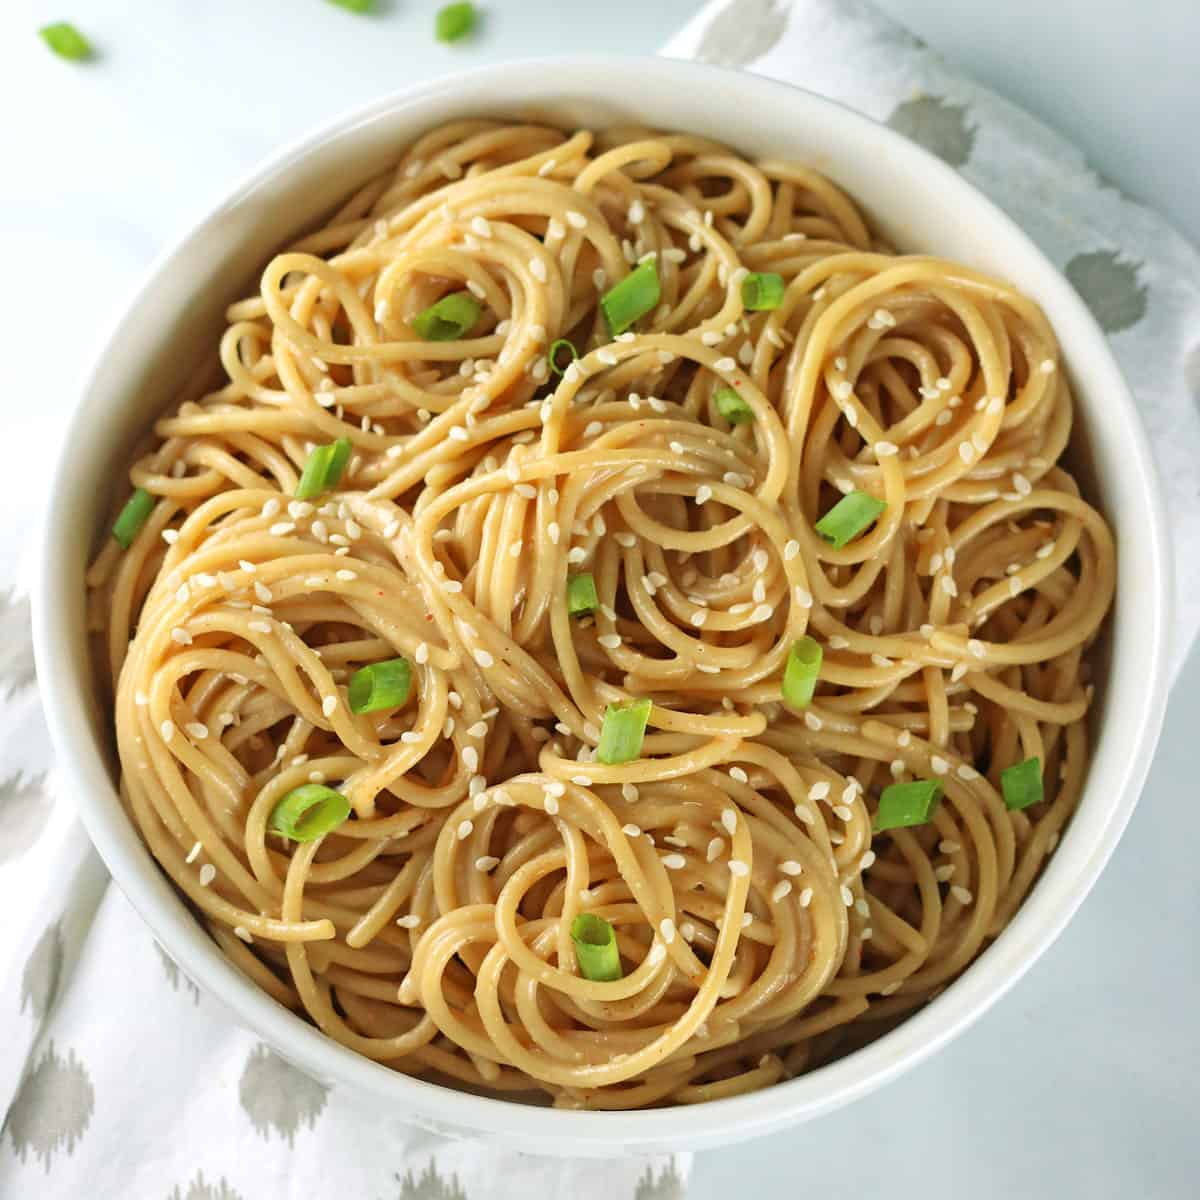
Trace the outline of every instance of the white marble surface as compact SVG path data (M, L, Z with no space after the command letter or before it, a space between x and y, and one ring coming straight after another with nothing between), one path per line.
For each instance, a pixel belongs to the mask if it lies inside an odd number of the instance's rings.
M318 122L390 89L474 64L568 50L651 51L700 5L694 0L493 0L483 34L470 46L442 48L430 36L435 0L394 0L378 18L357 18L319 0L6 0L0 11L0 143L5 179L0 199L6 285L0 292L0 318L9 334L0 411L7 446L56 436L87 354L152 257L270 150ZM771 1198L812 1189L826 1195L1045 1200L1083 1196L1174 1200L1200 1191L1200 1141L1192 1130L1200 1102L1200 952L1194 928L1200 916L1194 738L1200 719L1200 653L1194 652L1180 679L1142 804L1102 881L1059 943L998 1007L942 1055L872 1098L792 1133L697 1157L691 1195L699 1200L749 1188ZM1158 204L1195 238L1200 238L1200 160L1193 151L1200 97L1189 55L1200 42L1200 5L1188 0L1061 0L882 0L883 7L988 82L1079 140L1098 167L1129 190ZM54 60L32 36L39 22L75 18L104 50L101 61L80 69ZM5 496L6 519L33 518L37 497Z

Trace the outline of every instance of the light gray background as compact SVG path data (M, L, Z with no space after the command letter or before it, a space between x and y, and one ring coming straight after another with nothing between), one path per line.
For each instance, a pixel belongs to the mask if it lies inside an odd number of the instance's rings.
M474 64L573 50L649 52L702 6L695 0L491 0L486 28L470 46L442 48L429 36L436 0L380 0L386 13L368 23L315 0L5 0L0 15L0 171L0 222L10 283L0 291L0 319L11 337L0 406L6 442L54 436L73 393L69 381L149 260L267 153L306 129L388 90ZM991 1013L935 1059L871 1098L792 1132L697 1156L690 1195L696 1200L744 1194L919 1197L923 1200L1071 1200L1075 1197L1165 1200L1200 1195L1200 940L1200 888L1194 851L1200 829L1197 736L1200 731L1200 651L1183 668L1142 803L1099 885L1058 943ZM1200 82L1200 2L1178 0L879 0L881 6L970 72L1072 137L1100 171L1164 211L1200 241ZM79 21L106 51L105 60L82 73L42 53L29 32L42 22L66 17ZM22 384L27 367L54 364L64 383L49 394ZM47 317L71 309L72 335ZM23 497L8 497L8 508L34 507Z

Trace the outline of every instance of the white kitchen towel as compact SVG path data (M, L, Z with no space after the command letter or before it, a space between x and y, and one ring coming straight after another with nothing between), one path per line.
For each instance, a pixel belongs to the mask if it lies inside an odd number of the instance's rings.
M122 1196L128 1200L476 1200L547 1195L578 1200L682 1200L690 1164L688 1156L596 1164L566 1164L433 1137L309 1079L240 1029L164 955L107 877L73 815L70 797L57 794L29 651L28 603L16 588L30 519L19 499L0 516L0 1025L6 1032L0 1058L0 1200ZM915 39L859 0L722 0L707 7L667 48L668 54L751 68L823 92L890 124L939 154L1005 207L1066 272L1098 315L1135 390L1166 487L1176 538L1179 659L1200 627L1200 430L1193 392L1200 387L1200 257L1167 224L1091 172L1077 151L1027 114L958 75Z

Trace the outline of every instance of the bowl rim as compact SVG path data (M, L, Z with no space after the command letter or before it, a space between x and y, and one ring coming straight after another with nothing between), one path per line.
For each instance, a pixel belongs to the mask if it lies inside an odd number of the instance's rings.
M1149 448L1128 389L1096 320L1057 269L1012 219L950 166L894 131L840 103L784 82L712 65L648 55L560 55L486 65L395 92L345 113L288 143L249 172L159 256L102 338L83 378L58 451L50 495L61 495L74 466L69 448L88 436L86 426L101 369L127 327L188 247L264 184L373 120L473 89L522 94L520 80L530 70L558 78L568 90L576 77L598 70L629 75L651 70L682 88L702 88L714 82L839 124L849 136L886 150L904 169L931 174L948 201L1022 248L1055 292L1055 306L1073 309L1072 357L1087 355L1094 370L1106 375L1106 404L1127 429L1130 477L1135 481L1146 520L1147 551L1156 568L1139 599L1139 616L1150 628L1145 693L1121 709L1115 696L1105 725L1116 721L1118 707L1133 723L1119 780L1105 780L1106 818L1089 845L1076 848L1070 876L1051 889L1044 887L1072 840L1069 826L1058 853L1001 935L943 993L879 1039L831 1064L770 1088L697 1106L614 1112L557 1110L471 1094L401 1074L348 1050L281 1006L236 969L203 932L142 845L140 857L128 840L137 836L122 810L116 820L98 797L115 793L106 762L84 750L90 734L89 697L70 688L43 689L42 698L63 784L74 794L86 830L119 887L167 951L193 979L282 1055L317 1076L381 1101L413 1123L456 1137L465 1130L533 1151L588 1156L628 1149L681 1149L755 1137L841 1107L925 1060L978 1018L1026 972L1059 934L1095 882L1127 823L1147 774L1166 706L1171 566L1165 513ZM70 553L66 522L48 505L41 524L33 601L34 652L40 679L70 679L77 671L70 648L82 609L58 583Z

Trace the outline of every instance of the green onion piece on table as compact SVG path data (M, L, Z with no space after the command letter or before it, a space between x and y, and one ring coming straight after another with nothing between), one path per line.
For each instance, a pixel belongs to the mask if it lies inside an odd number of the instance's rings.
M805 635L795 641L790 649L784 670L782 685L782 697L785 703L794 708L806 708L811 702L815 691L823 656L822 646L811 636Z
M295 491L296 499L309 500L335 487L339 481L351 454L352 445L348 438L339 438L335 442L315 447L308 458Z
M651 699L639 699L608 706L603 721L597 752L597 760L607 765L616 765L635 760L640 756L646 727L652 706Z
M58 56L71 61L85 61L93 56L93 48L88 38L69 22L59 22L45 25L38 31L44 42Z
M753 421L754 416L753 410L746 400L731 386L723 386L714 393L714 404L719 414L728 422L735 425Z
M406 701L410 692L412 677L411 665L404 657L397 658L363 666L351 676L348 687L348 700L351 711L357 715L398 707Z
M342 824L350 815L350 804L341 793L319 784L304 784L290 791L276 804L269 819L269 829L297 842L309 842L325 835Z
M598 606L598 596L593 575L589 573L583 573L569 578L566 591L568 614L572 616L580 616L592 613Z
M435 35L438 40L444 42L452 42L467 36L475 27L478 15L474 4L467 2L448 4L438 11L435 21Z
M660 301L661 289L655 259L648 259L639 265L602 297L600 305L611 335L615 337L628 329L639 319L656 308Z
M614 929L608 921L591 913L580 913L572 922L570 932L575 949L578 966L583 977L589 981L608 982L622 979L622 969Z
M751 273L742 280L741 290L743 305L747 310L758 311L773 310L780 306L784 297L785 287L783 277L776 273Z
M1040 760L1036 756L1002 770L1000 776L1002 793L1006 807L1010 810L1021 810L1044 800L1044 790Z
M481 306L472 294L466 291L448 294L415 316L412 321L412 327L421 338L431 341L451 341L460 339L476 324L482 311Z
M938 780L920 780L893 784L883 789L873 827L875 833L896 828L918 826L928 822L942 795L943 787Z
M356 13L367 13L373 10L375 0L329 0L329 2L337 6Z
M123 549L128 549L148 519L156 504L155 497L139 486L133 493L120 512L112 528L112 535Z
M577 361L580 356L574 344L567 339L558 339L550 346L547 357L549 368L556 375L561 376L572 361ZM560 365L560 349L568 353L568 359L566 365Z
M866 492L854 491L842 497L816 524L816 531L836 549L841 549L869 527L886 509L886 503Z

